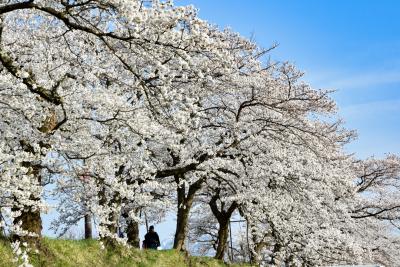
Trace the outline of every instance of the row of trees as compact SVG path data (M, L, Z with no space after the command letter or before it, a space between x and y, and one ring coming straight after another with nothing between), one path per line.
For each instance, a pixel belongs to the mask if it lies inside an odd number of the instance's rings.
M152 219L161 219L168 211L175 210L177 219L174 249L185 249L192 206L205 210L192 220L197 227L196 236L203 241L209 230L208 226L212 221L215 238L209 241L214 245L217 259L224 259L230 218L236 213L245 219L249 228L251 261L280 266L310 266L333 263L377 262L394 266L400 262L397 231L400 213L399 188L400 159L392 154L382 160L370 159L361 161L343 152L343 146L355 136L354 132L345 130L335 114L335 103L329 96L329 91L315 90L301 80L302 74L289 64L265 60L271 49L262 49L252 42L228 30L221 30L198 18L194 7L175 7L171 1L145 0L2 0L0 6L0 188L1 226L13 239L39 246L42 227L40 214L48 209L47 196L55 197L60 201L57 209L60 215L53 223L54 229L61 234L82 219L92 217L96 220L100 237L108 246L119 242L139 246L138 226L145 211ZM118 230L126 232L123 239L118 234Z

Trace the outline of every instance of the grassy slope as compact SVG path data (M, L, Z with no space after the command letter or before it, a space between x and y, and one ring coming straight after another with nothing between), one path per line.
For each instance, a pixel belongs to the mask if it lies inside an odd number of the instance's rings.
M34 266L47 267L47 266L62 267L110 267L114 266L125 267L131 266L146 267L182 267L187 266L194 267L201 266L218 267L227 266L223 263L207 257L185 257L185 255L174 250L157 251L120 248L111 251L101 249L98 241L94 240L83 240L79 241L69 240L65 240L43 239L44 246L48 250L44 253L38 254L30 256L31 262ZM0 240L0 267L10 267L17 266L12 263L12 252L9 245Z

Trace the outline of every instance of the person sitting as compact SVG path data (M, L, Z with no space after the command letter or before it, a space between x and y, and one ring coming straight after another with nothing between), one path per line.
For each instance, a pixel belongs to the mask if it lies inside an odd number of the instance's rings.
M149 232L145 235L145 238L143 242L143 248L146 249L156 249L160 246L160 242L158 234L154 230L154 226L150 226L149 228Z

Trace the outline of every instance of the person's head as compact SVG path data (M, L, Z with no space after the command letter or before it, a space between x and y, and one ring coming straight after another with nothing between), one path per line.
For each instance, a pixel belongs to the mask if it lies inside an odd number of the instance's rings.
M154 226L153 225L149 227L149 230L150 232L154 232Z

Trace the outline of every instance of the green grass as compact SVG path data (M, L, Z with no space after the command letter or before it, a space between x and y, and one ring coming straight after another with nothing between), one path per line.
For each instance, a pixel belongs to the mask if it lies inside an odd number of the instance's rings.
M13 266L11 263L11 262L13 258L11 246L1 239L0 240L0 266L2 267L9 266Z
M123 247L118 247L114 249L101 249L99 241L93 240L72 240L46 239L43 239L43 251L38 254L33 252L30 256L30 263L38 267L73 267L77 266L82 267L111 267L115 266L122 267L134 266L141 267L198 267L203 266L216 267L229 266L222 262L208 257L199 257L187 256L183 253L178 252L174 250L165 250L161 251L130 249ZM9 243L0 240L0 267L11 267L18 266L12 260L13 256ZM233 267L239 265L229 265Z

